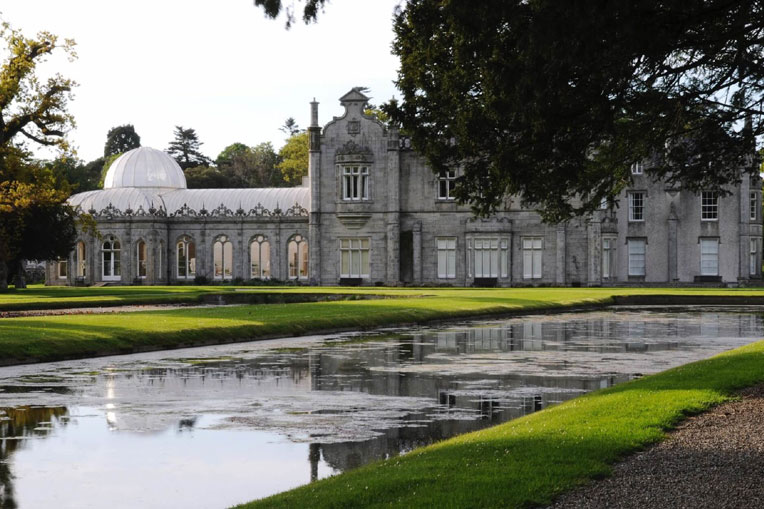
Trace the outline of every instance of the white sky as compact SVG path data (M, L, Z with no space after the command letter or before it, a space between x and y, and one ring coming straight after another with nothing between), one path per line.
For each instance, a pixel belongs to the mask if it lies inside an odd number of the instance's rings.
M203 143L201 151L214 159L225 146L237 142L253 145L270 140L278 151L286 136L278 129L290 115L304 129L309 123L309 103L314 96L319 102L319 122L323 125L342 112L337 99L354 86L369 86L374 105L399 94L393 85L399 61L390 54L393 10L400 0L330 0L316 24L305 26L300 19L288 32L284 27L284 19L270 20L249 0L67 0L1 0L0 17L29 37L42 29L77 42L78 59L72 63L63 58L52 59L41 68L43 77L55 71L80 83L69 109L78 125L69 138L85 162L102 155L107 132L112 126L133 123L143 145L165 150L177 125L195 129Z

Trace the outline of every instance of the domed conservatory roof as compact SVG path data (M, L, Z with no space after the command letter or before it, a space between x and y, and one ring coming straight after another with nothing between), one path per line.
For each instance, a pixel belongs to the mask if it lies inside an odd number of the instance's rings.
M185 177L182 170L172 157L161 151L146 147L141 147L125 153L114 161L106 175L103 190L88 191L71 196L67 202L84 213L110 217L133 216L231 216L307 216L310 205L310 188L305 186L289 188L207 189L187 189Z
M112 163L104 179L104 189L121 188L150 188L183 189L187 187L184 173L176 161L169 155L162 151L147 147L139 147L123 154Z

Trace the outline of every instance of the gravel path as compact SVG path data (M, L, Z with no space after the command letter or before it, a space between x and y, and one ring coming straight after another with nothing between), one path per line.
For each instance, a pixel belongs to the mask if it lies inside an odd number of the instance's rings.
M764 384L742 392L743 400L721 405L705 413L687 420L663 442L629 458L614 467L613 476L593 483L562 496L550 507L555 509L572 508L764 508Z

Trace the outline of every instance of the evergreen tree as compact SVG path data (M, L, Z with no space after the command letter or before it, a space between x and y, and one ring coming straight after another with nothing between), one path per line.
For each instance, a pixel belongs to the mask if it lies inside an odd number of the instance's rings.
M198 166L208 165L212 162L205 156L200 152L200 148L203 143L199 141L198 136L194 129L190 128L186 129L180 126L176 126L174 133L174 140L170 142L167 152L175 159L183 170Z

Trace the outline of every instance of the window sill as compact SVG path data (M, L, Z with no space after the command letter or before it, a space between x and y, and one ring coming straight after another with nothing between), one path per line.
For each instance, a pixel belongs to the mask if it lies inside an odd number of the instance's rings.
M721 282L722 280L721 276L717 275L697 275L693 277L695 283L712 283Z

